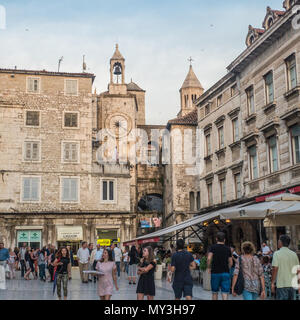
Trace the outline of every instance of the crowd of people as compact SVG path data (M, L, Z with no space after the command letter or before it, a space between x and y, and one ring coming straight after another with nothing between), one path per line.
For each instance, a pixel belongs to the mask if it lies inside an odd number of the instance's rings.
M297 254L289 249L290 239L287 235L282 235L278 242L279 250L273 253L269 246L263 242L261 251L257 252L252 242L244 242L241 247L241 254L237 254L235 246L229 247L225 245L225 233L219 232L216 239L216 243L210 247L206 255L192 254L185 250L185 242L180 238L176 244L176 248L171 244L169 251L162 247L154 249L150 246L142 247L137 245L127 246L122 250L115 244L105 247L84 242L76 253L81 283L98 282L98 294L101 300L110 300L113 294L113 289L118 290L118 281L122 270L127 276L129 286L136 285L137 300L144 300L145 296L149 300L153 300L156 294L155 279L155 272L157 264L164 263L167 267L167 280L172 283L175 299L179 300L184 297L188 300L192 299L194 282L192 276L192 271L198 269L202 259L206 259L208 272L211 278L212 299L217 301L220 290L224 301L228 299L229 293L234 296L242 295L245 300L265 299L269 289L271 295L275 298L281 300L295 300L296 293L294 277L298 277L300 281L300 273L299 260ZM37 279L44 282L53 282L57 293L58 299L62 299L62 291L65 301L68 296L68 283L72 278L72 266L74 266L74 254L70 247L56 248L51 244L41 249L35 249L28 247L25 242L21 248L9 249L4 248L4 244L0 242L0 267L5 266L9 279L15 279L17 270L21 272L21 277L26 280ZM300 296L300 285L298 292Z

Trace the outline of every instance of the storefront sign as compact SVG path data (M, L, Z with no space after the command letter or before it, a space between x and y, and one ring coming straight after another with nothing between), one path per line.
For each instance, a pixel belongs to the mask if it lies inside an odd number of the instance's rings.
M111 244L111 240L109 239L99 239L98 241L97 239L97 244L99 244L101 246L110 246Z
M83 232L82 227L57 227L57 241L79 241L83 240Z
M20 242L41 242L41 230L19 230L17 234L17 241Z

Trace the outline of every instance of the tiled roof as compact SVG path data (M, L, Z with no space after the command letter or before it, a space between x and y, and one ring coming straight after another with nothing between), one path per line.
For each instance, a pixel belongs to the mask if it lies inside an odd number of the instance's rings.
M172 125L186 125L197 126L198 124L198 117L197 110L195 110L189 113L184 116L173 119L168 122L168 127L170 127Z
M200 82L194 72L192 67L191 65L187 76L181 88L181 89L186 88L203 88Z
M131 81L128 85L127 83L127 90L130 91L144 91L144 90L140 88L137 84Z
M86 73L75 73L61 72L57 72L42 70L36 70L16 69L10 69L0 68L0 73L8 73L21 74L40 75L60 76L75 77L95 78L95 76L94 74Z

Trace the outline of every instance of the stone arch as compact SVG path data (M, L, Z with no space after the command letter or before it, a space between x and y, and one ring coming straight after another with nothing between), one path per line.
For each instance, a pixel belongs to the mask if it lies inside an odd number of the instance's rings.
M138 197L138 211L146 212L148 211L152 211L163 212L163 197L160 192L157 192L153 190L154 192L141 193Z

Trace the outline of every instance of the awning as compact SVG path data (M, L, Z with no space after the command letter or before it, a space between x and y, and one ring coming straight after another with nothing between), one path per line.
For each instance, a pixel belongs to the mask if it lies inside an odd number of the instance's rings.
M239 206L223 210L220 214L220 219L243 220L261 220L265 218L271 214L277 214L283 210L295 205L299 201L269 201L267 202L258 203L250 205Z
M171 226L160 230L155 232L138 238L127 242L124 242L123 245L128 245L143 244L153 242L158 242L160 241L160 237L168 234L171 233L185 229L215 218L219 216L219 213L221 210L217 211L216 211L198 216L191 219L185 221L176 225Z

